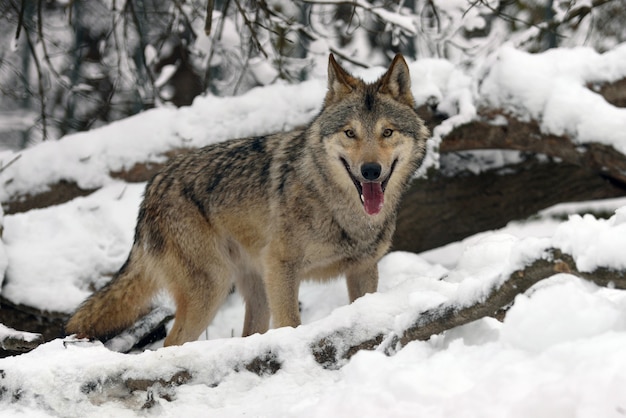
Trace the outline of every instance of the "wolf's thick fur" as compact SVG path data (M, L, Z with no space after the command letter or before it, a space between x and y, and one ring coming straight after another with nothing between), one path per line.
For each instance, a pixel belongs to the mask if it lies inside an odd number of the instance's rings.
M267 331L271 317L275 327L299 325L298 290L301 279L329 279L345 273L351 301L377 289L378 276L377 263L390 247L400 197L424 156L427 130L415 111L408 68L402 56L397 56L386 73L376 82L368 84L348 74L330 56L328 90L322 111L305 130L253 138L232 140L188 153L174 160L148 184L138 218L134 244L127 261L111 282L84 302L67 324L67 331L85 337L105 337L128 327L149 310L154 295L161 289L170 291L177 308L173 327L164 344L173 345L195 340L209 324L234 283L246 302L243 335Z

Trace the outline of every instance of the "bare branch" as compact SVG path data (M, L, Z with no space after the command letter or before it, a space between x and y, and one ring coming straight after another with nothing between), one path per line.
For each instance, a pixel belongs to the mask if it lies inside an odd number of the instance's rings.
M256 24L258 27L258 23L250 21L248 17L245 9L243 8L238 0L233 0L241 17L243 18L245 26L247 27L251 37L252 42L257 50L266 58L270 58L269 57L262 44L258 38L255 26Z
M400 28L414 35L418 32L411 17L396 12L390 11L382 7L373 5L369 2L360 0L332 1L334 0L298 0L298 2L315 5L347 5L360 8L372 14L382 21L389 24Z
M212 14L214 7L214 0L208 0L207 3L204 32L205 31L206 36L210 36L212 25Z
M562 23L568 22L578 18L579 22L590 13L594 8L599 7L605 4L612 2L614 0L593 0L590 6L586 4L579 7L574 8L569 11L568 12L565 17L562 21Z
M1 173L14 163L21 158L22 154L17 154L16 156L7 163L3 165L0 162L0 173Z
M43 76L42 67L31 39L27 30L26 35L26 40L34 62L36 67L38 83L38 91L40 106L40 112L42 124L42 136L43 140L47 140L47 124L46 103L46 99Z
M29 0L22 0L20 10L19 8L18 22L16 30L15 38L13 38L17 41L18 40L20 36L21 30L24 24L24 15L25 11L26 3Z
M65 83L60 75L56 70L53 65L50 59L48 51L45 37L43 33L43 25L42 0L38 0L37 7L37 32L39 41L42 46L43 56L46 63L48 67L51 72L64 87L69 89L72 87Z
M193 39L197 39L197 35L193 28L193 25L191 21L185 12L179 0L174 0L174 4L176 8L180 14L182 16L186 26L187 26L187 30L189 30L192 35ZM209 0L207 7L208 7L213 0L211 0L210 2ZM205 27L205 32L206 30L206 25Z
M356 66L363 68L369 68L369 65L354 59L343 52L335 48L330 47L330 52L339 57L343 60L347 62L349 62Z

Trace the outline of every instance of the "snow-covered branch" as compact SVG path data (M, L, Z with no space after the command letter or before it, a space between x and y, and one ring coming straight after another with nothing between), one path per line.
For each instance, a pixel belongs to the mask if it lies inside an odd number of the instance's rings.
M445 137L440 148L440 152L452 152L493 149L512 150L545 155L568 163L586 167L616 181L626 184L626 156L609 145L598 143L592 143L580 144L567 137L543 132L536 121L523 121L517 118L504 114L498 110L482 111L478 119L456 128Z
M599 285L619 289L626 289L626 272L601 267L590 272L580 271L573 257L553 247L545 251L542 257L532 260L523 268L510 273L498 284L485 294L480 294L473 300L460 303L458 301L446 302L432 309L414 313L414 318L407 327L396 332L378 334L374 337L363 340L353 339L351 329L339 330L315 342L312 346L313 354L317 362L328 368L340 367L345 361L361 350L381 350L388 354L394 353L412 341L424 341L453 328L464 325L485 317L500 316L513 304L516 297L525 292L540 281L560 273L571 274Z
M44 339L41 334L21 331L17 331L2 324L0 324L0 348L7 351L14 352L26 352L31 350L44 343Z
M567 273L592 282L599 286L609 287L619 289L626 290L626 272L601 267L589 272L581 271L577 266L573 257L555 248L547 249L542 258L535 259L525 267L510 274L509 278L490 292L484 299L480 299L467 306L457 306L450 304L443 304L438 307L420 314L411 326L404 330L394 341L399 346L389 345L390 349L398 349L415 340L426 340L435 335L457 326L463 325L486 316L493 316L497 313L507 309L514 301L517 295L522 294L540 281L560 273Z

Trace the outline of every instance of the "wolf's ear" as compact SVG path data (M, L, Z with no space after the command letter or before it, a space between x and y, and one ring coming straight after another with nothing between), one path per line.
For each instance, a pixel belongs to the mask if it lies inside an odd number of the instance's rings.
M344 70L335 60L333 54L329 54L328 77L328 91L325 100L325 106L327 106L342 99L346 95L350 93L357 88L359 81Z
M414 98L411 92L411 83L409 69L406 62L401 54L395 55L395 57L386 73L379 79L379 92L385 94L391 95L396 100L415 108L415 103Z

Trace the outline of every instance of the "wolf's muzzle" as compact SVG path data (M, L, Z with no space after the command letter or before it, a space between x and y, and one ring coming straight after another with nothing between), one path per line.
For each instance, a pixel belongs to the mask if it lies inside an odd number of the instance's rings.
M368 181L376 181L380 177L382 170L381 164L374 162L369 162L371 163L366 163L361 166L361 173L364 179Z

